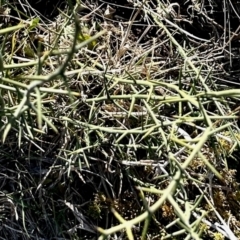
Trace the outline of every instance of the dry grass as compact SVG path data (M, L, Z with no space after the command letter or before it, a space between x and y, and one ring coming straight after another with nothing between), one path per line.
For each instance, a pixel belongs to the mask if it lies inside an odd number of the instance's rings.
M239 193L239 103L240 91L236 82L238 55L236 51L238 31L234 24L236 14L229 15L234 8L228 4L225 13L219 3L187 1L184 6L181 0L175 3L155 1L130 1L125 5L86 0L79 5L69 6L54 19L48 21L39 15L39 19L31 12L26 12L32 17L14 17L7 10L8 4L3 5L2 12L0 69L1 73L0 93L1 115L1 138L0 163L2 228L0 232L0 239L211 239L240 239ZM16 25L21 18L21 25Z

